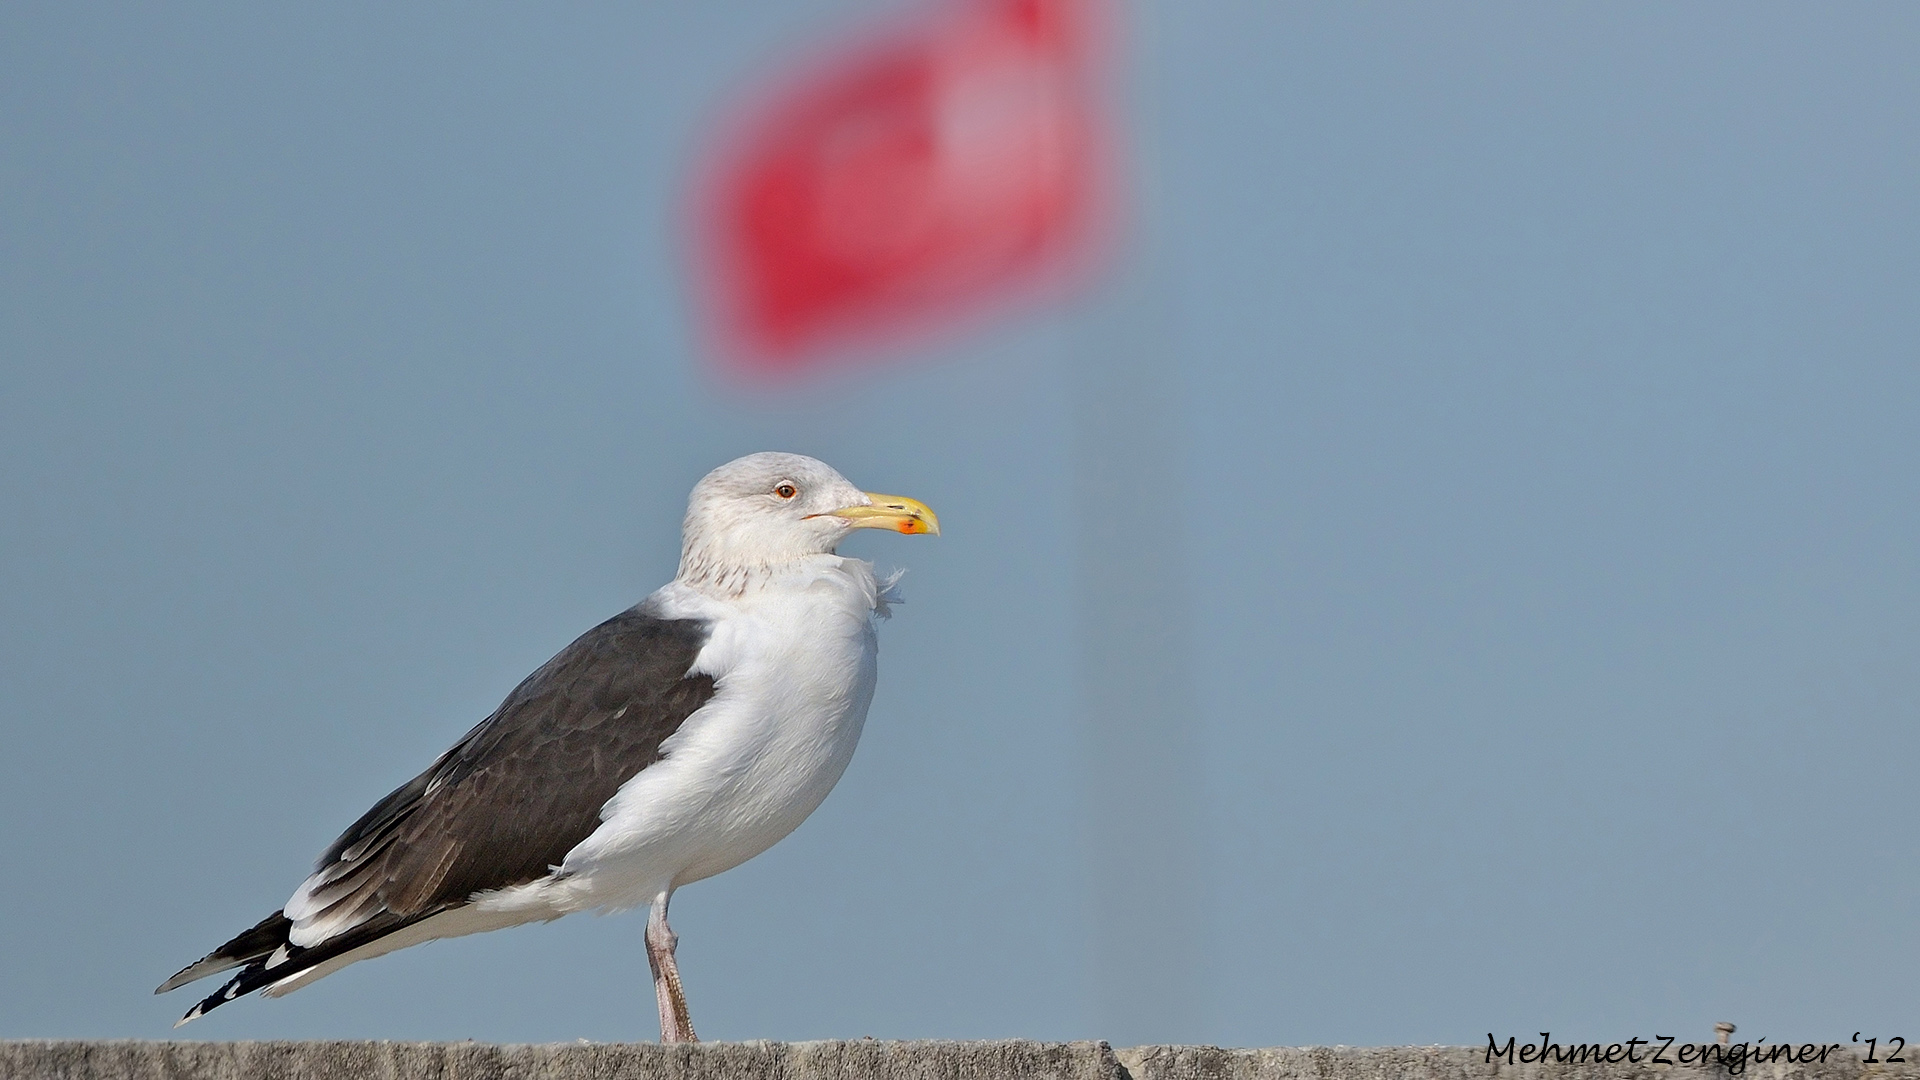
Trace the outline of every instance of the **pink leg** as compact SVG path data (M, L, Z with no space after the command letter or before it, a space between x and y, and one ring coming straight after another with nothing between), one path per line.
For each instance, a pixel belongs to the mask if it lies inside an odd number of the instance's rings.
M662 893L653 903L649 917L645 937L649 962L653 975L659 1012L662 1043L697 1042L674 954L678 939L667 923L667 910L670 893Z

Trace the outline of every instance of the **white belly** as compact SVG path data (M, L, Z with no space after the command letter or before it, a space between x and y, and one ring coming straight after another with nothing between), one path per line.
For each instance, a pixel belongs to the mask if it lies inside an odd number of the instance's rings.
M873 622L878 590L867 564L825 555L803 580L729 603L713 620L713 634L692 669L715 677L716 695L661 745L665 757L628 781L602 811L603 825L566 855L560 878L544 891L546 902L571 910L590 907L618 909L648 903L662 892L730 869L767 849L798 826L824 799L851 760L874 691L877 653Z

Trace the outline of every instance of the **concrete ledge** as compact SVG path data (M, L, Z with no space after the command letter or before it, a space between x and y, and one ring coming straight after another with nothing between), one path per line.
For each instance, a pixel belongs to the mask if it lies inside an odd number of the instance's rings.
M1590 1063L1516 1064L1487 1060L1485 1048L1435 1047L1233 1049L1153 1046L1114 1050L1104 1043L835 1041L718 1043L671 1047L648 1043L511 1045L473 1043L88 1041L0 1040L0 1080L1095 1080L1691 1080L1730 1080L1920 1080L1916 1064L1866 1064L1861 1050L1847 1048L1812 1063L1746 1062L1741 1068Z

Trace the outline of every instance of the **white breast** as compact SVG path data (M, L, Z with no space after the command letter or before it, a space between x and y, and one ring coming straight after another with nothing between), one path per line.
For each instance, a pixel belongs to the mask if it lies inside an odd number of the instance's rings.
M602 811L603 825L570 852L563 863L561 881L573 907L625 908L648 902L660 892L728 870L765 850L799 825L824 799L851 760L873 693L876 675L875 612L885 611L881 590L866 562L827 555L814 557L740 598L714 599L675 583L655 595L665 614L710 619L713 632L692 670L715 678L716 695L661 745L665 757L627 782Z

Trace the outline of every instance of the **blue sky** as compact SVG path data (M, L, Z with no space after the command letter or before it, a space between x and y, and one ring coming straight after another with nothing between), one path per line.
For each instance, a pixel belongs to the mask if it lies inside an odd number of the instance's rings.
M1156 5L1135 43L1153 87L1133 137L1147 155L1178 483L1138 494L1141 533L1172 536L1185 552L1201 838L1192 881L1139 876L1194 954L1196 1007L1169 1032L1104 1028L1090 953L1085 754L1074 705L1074 416L1111 301L1016 313L981 333L784 391L743 396L700 371L678 222L692 155L729 90L795 46L871 20L870 2L680 5L8 5L0 15L0 863L12 871L0 901L0 1036L160 1037L190 1001L148 995L157 981L281 903L331 836L490 710L525 671L672 575L684 492L710 466L759 448L815 453L865 487L923 497L943 518L938 541L863 536L856 553L909 569L865 740L842 786L805 827L758 861L681 893L674 910L696 1021L706 1037L1146 1037L1233 1044L1477 1043L1488 1033L1707 1037L1717 1019L1775 1040L1911 1033L1920 911L1911 769L1920 699L1919 223L1920 15L1904 5ZM440 943L351 968L289 998L225 1008L182 1035L550 1040L654 1037L640 918L621 915Z

